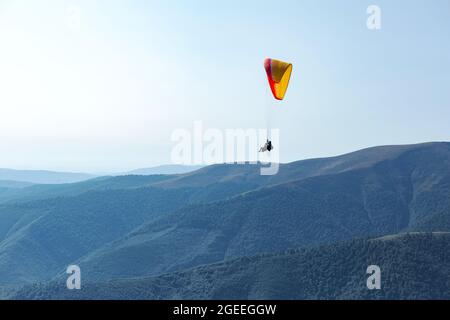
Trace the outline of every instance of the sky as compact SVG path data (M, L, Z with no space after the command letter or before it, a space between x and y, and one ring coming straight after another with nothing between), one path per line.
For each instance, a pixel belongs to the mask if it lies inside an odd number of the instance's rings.
M280 129L280 156L282 162L336 155L375 145L418 143L428 141L450 141L450 2L446 0L424 1L338 0L316 1L212 1L202 0L156 1L64 0L44 1L0 0L0 168L37 169L95 172L113 172L170 163L174 143L170 138L175 129L192 130L194 121L200 120L205 128L229 129L238 128L266 128L269 102L270 127ZM266 57L292 62L294 67L290 85L284 101L278 104L271 102L263 62ZM368 30L366 23L369 16L366 11L369 5L377 5L381 10L381 30Z

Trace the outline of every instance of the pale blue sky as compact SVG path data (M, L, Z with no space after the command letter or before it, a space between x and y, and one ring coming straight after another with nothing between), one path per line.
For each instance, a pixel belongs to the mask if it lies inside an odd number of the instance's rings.
M412 143L450 139L450 4L448 0L416 1L243 1L99 1L40 1L0 0L0 167L88 171L118 171L170 162L171 134L177 128L191 129L194 120L202 120L205 127L220 128L263 128L266 124L267 83L262 65L264 58L270 57L292 62L294 70L286 99L272 114L271 126L281 128L281 160L285 162L314 157L331 156L375 145ZM371 4L379 5L382 11L382 30L368 31L366 9ZM80 9L80 29L69 28L67 9L74 6Z

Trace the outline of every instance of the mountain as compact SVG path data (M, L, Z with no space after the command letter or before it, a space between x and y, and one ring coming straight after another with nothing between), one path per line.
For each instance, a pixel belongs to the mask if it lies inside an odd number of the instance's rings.
M51 171L35 170L20 170L4 169L0 169L0 180L6 180L24 182L32 183L37 184L49 184L70 183L82 181L90 179L94 177L93 175L82 173L56 172Z
M193 165L189 166L183 165L163 165L159 166L147 168L144 168L133 170L124 174L125 175L163 175L178 174L182 174L192 172L197 170L203 167L204 166L198 165Z
M406 149L395 157L351 170L338 171L339 173L314 176L259 188L219 201L186 206L143 225L126 236L84 257L78 263L85 271L86 277L93 281L100 281L121 277L139 277L177 271L203 264L213 263L232 258L279 251L298 247L332 243L362 237L390 234L408 230L421 230L426 222L444 215L449 222L450 196L450 144L431 144ZM441 223L432 231L450 231L447 224ZM209 196L210 187L193 191L195 196L202 192ZM198 178L192 185L199 187Z
M4 189L2 193L0 190L0 204L11 203L22 203L37 200L50 199L58 197L67 197L76 196L89 191L102 191L139 188L152 185L155 183L171 178L170 176L159 175L147 176L134 176L129 175L125 176L119 176L111 177L107 176L103 177L95 178L85 181L75 183L59 184L42 184L32 185L21 189L13 188Z
M33 185L33 184L28 182L12 181L4 180L0 180L0 188L5 189L19 189L27 187Z
M283 299L291 300L320 299L450 299L450 255L442 253L450 251L450 233L421 233L417 234L404 234L369 240L357 240L326 246L292 250L281 253L246 257L216 264L202 266L186 271L162 275L155 277L114 280L100 283L84 283L81 290L67 290L63 281L40 285L27 286L12 294L11 299L179 299L230 299L234 300ZM381 290L368 290L366 283L369 276L366 272L368 265L379 265L381 272Z
M430 143L408 146L391 146L372 148L337 157L302 161L281 165L279 174L272 176L260 176L259 165L215 165L180 175L104 177L74 184L46 186L39 185L23 188L14 199L0 205L0 287L60 279L67 265L74 263L81 265L85 281L100 283L119 278L139 278L177 272L202 265L266 253L276 253L292 248L328 245L357 238L380 236L408 231L450 231L450 143Z

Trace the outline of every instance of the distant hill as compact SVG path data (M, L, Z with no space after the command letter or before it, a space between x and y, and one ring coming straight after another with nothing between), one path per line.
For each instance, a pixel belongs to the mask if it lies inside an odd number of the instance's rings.
M21 189L33 185L32 183L26 182L14 181L0 180L0 188L11 189Z
M127 173L110 176L103 176L95 178L94 176L87 180L64 183L56 182L50 182L35 184L26 182L12 181L0 181L0 203L21 202L26 202L34 200L46 199L63 196L74 196L88 191L97 190L106 190L136 188L147 186L166 180L173 179L179 176L179 174L190 172L202 167L200 166L173 166L169 165L152 168L135 170ZM18 190L20 186L23 190Z
M190 166L180 165L163 165L154 167L147 168L143 168L130 171L121 175L161 175L178 174L182 174L192 172L204 167L200 165L195 166L195 165Z
M94 175L87 174L83 173L78 173L60 172L37 170L20 170L4 169L0 169L0 180L5 180L22 182L26 182L36 184L51 184L70 183L82 181L90 179L94 177Z
M34 185L32 183L15 181L0 180L0 204L2 196L8 193L15 193L20 194L22 189L26 187Z
M0 204L5 203L21 203L39 200L50 199L58 197L69 197L76 196L89 191L98 191L115 190L139 188L152 185L155 183L171 178L170 176L159 175L147 176L137 176L128 175L112 177L108 176L95 178L85 181L75 183L59 184L42 184L32 185L21 189L15 188L5 188L2 192L0 187Z
M27 286L12 294L12 299L122 299L230 299L234 300L259 299L284 299L289 300L324 299L450 299L449 283L450 275L450 255L442 253L450 251L450 233L425 233L423 234L400 235L374 240L353 240L349 242L306 249L292 250L282 253L247 257L216 264L203 266L187 271L162 275L157 277L115 280L101 283L84 283L81 290L67 290L63 281L42 285ZM381 290L368 290L366 283L367 277L366 270L368 266L375 264L381 268Z

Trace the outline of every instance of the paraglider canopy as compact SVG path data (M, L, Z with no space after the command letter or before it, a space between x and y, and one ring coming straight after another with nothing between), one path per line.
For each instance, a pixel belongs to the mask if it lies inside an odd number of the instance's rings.
M270 87L272 92L275 99L279 100L283 100L287 90L289 83L292 71L292 65L293 64L269 58L264 61L264 65L267 75Z

